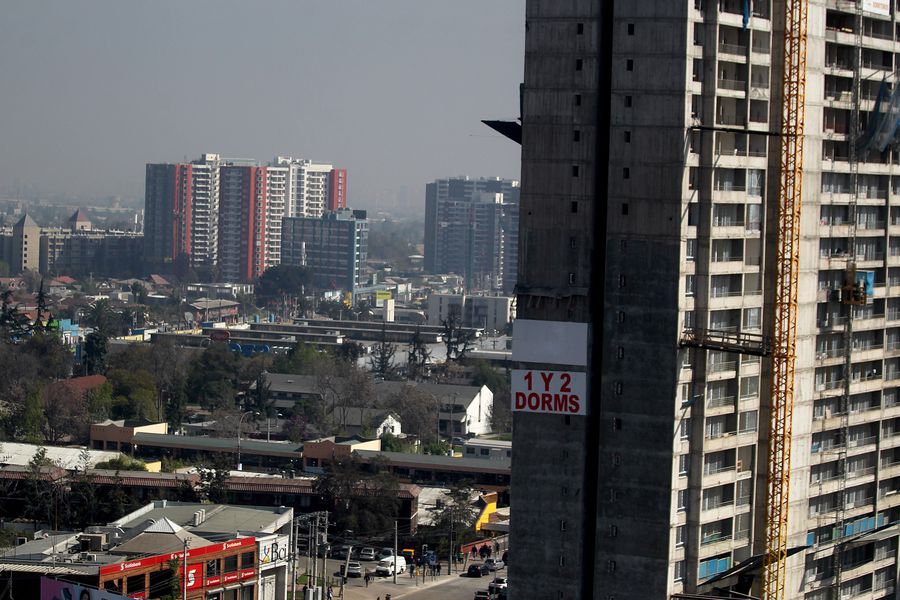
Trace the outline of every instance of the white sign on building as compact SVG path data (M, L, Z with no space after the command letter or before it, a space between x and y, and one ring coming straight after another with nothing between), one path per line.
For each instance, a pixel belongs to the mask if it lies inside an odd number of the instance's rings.
M890 0L862 0L862 7L863 11L876 14L887 17L890 17Z

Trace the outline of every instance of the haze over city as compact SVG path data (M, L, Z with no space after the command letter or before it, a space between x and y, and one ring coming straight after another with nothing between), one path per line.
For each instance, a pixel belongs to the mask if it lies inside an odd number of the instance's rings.
M423 208L424 182L450 174L518 178L519 149L481 125L480 119L518 117L518 86L522 79L524 1L431 3L414 1L270 2L262 4L202 1L192 2L119 3L110 1L31 3L6 3L0 26L0 79L3 83L3 144L0 148L0 196L78 200L117 196L138 205L143 196L145 163L185 160L207 151L265 161L280 153L330 161L350 169L350 201L361 208Z

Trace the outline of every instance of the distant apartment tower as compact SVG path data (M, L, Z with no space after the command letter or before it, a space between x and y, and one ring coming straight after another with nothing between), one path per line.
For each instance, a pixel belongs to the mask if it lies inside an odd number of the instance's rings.
M432 273L455 273L464 277L468 290L503 290L511 293L515 286L516 276L515 267L518 254L518 220L519 182L511 180L458 177L438 180L426 185L425 246L425 270Z
M145 176L145 220L146 258L153 266L190 260L192 248L191 239L191 213L193 206L193 164L147 164Z
M456 313L461 320L461 326L476 328L488 331L504 331L508 324L514 320L516 315L515 301L513 297L497 295L474 295L432 293L428 296L427 321L428 325L440 325L448 319L452 313Z
M192 163L161 164L147 164L145 179L145 213L146 259L153 265L172 263L182 266L214 266L217 262L218 238L219 167L221 162L218 154L205 154Z
M281 258L283 264L309 267L314 277L314 285L320 290L341 290L354 292L365 283L365 265L367 257L368 235L368 223L365 211L359 210L342 209L334 212L329 212L321 217L292 217L283 219Z
M332 164L316 163L309 160L280 156L273 161L272 166L287 167L286 191L287 195L285 215L295 217L320 217L328 210L334 211L340 208L346 208L347 176L346 169L335 169Z
M218 268L221 281L240 282L250 281L263 273L266 267L266 249L268 182L267 168L254 165L244 165L228 164L220 168L219 228Z

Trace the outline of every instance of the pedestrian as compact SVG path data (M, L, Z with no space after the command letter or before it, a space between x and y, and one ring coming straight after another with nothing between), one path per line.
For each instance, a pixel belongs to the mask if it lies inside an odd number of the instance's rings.
M440 576L441 574L442 567L441 563L438 563L436 566L437 571L437 575Z
M369 586L370 580L370 575L367 571L364 577L365 585L367 587Z
M474 544L471 548L471 555L473 560L476 558L477 554L476 546Z
M327 591L327 599L329 600L333 600L333 589L331 585L329 585Z

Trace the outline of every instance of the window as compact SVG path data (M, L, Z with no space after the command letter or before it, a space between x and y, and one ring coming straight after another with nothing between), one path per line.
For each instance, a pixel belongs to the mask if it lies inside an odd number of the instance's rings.
M126 594L132 595L138 592L144 591L146 585L145 582L145 575L143 574L128 577L126 581Z
M578 35L582 35L584 32L584 23L577 23L576 30L576 31Z
M631 132L629 131L624 131L624 142L627 143L631 143Z
M632 96L627 94L624 98L624 104L626 108L628 108L632 107Z
M628 167L624 167L626 168L623 168L623 179L630 179L630 170Z
M739 432L748 432L756 430L758 421L757 411L751 411L741 412L739 415Z
M679 455L679 475L683 476L687 475L689 471L690 459L690 455Z
M629 212L629 207L628 203L622 203L621 208L621 213L623 216L627 216Z
M627 59L626 62L626 70L629 71L633 71L634 67L634 61L631 59Z
M689 439L691 422L690 423L690 418L683 418L680 425L680 439L685 440Z
M575 94L574 99L575 106L581 106L582 102L582 99L581 94Z
M743 329L759 329L761 326L761 308L748 308L743 310Z
M675 538L675 543L676 547L685 547L686 529L686 525L681 525L676 527Z
M214 559L206 562L206 577L210 577L215 576L220 574L219 564L218 560Z
M256 566L255 553L251 551L241 554L241 568L253 568Z
M683 580L685 576L686 570L685 561L683 560L675 563L674 568L674 581L678 582Z
M697 245L697 239L687 239L686 242L686 252L685 257L687 261L693 261L696 259Z
M583 68L583 59L578 58L580 59L576 59L575 64L575 70L580 72Z
M570 207L571 214L572 213L577 213L578 211L578 205L577 201L572 201Z
M685 275L685 297L691 297L695 295L696 275Z
M575 177L579 177L580 169L581 168L577 165L573 165L572 168L572 176Z
M687 490L678 490L677 495L677 511L682 512L686 511L687 505Z
M575 129L577 130L573 130L573 141L578 142L579 142L581 138L581 134L580 130Z
M483 448L481 449L480 450L480 455L485 456L489 455L489 449Z
M635 26L632 22L627 25L627 32L629 36L634 35L635 30Z
M567 522L564 520L560 520L560 531L566 531L567 529Z

